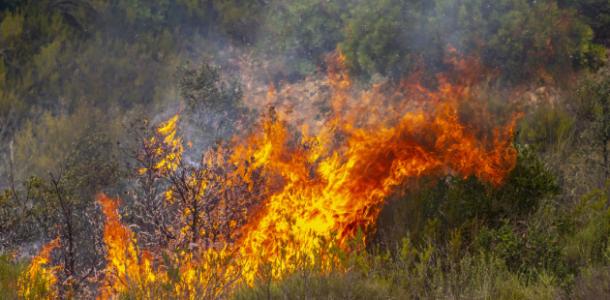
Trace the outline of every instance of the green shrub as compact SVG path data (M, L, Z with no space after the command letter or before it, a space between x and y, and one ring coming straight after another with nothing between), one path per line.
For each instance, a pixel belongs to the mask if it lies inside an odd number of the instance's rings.
M564 252L568 260L574 268L586 267L592 265L608 265L610 262L610 209L607 204L608 194L602 190L595 190L581 198L569 211L568 215L571 234L567 236L565 244Z
M377 239L383 244L392 245L408 232L416 243L431 239L448 240L454 230L459 230L466 240L465 244L469 244L481 227L497 228L503 225L505 221L520 222L535 212L544 199L554 196L560 191L554 176L531 148L526 146L517 146L518 156L516 166L508 176L502 186L495 188L474 178L449 178L435 182L427 182L424 178L420 183L420 187L402 197L397 197L385 206L379 219Z
M26 264L20 262L16 262L7 255L3 253L0 257L0 298L9 300L12 299L17 299L18 282L19 274L26 268Z
M520 122L518 139L521 144L530 145L536 152L557 152L562 153L563 150L569 147L573 137L574 117L572 116L561 107L549 104L540 104L533 112L529 114Z

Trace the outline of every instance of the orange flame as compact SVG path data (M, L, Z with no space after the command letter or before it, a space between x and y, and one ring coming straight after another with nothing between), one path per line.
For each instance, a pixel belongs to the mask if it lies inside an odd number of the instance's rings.
M514 120L504 128L496 129L491 137L481 140L461 122L458 113L458 96L463 97L463 89L446 85L436 96L442 100L435 107L432 113L422 111L406 113L393 127L382 125L355 129L351 123L342 123L340 130L348 137L340 147L333 147L327 137L307 136L303 139L316 141L312 147L289 147L288 129L278 121L265 121L263 133L251 137L248 144L237 148L234 161L253 159L253 166L261 168L281 179L283 187L264 202L264 207L250 223L243 228L243 237L237 245L246 280L251 283L262 265L271 264L274 277L279 278L294 267L289 262L295 259L302 260L302 255L313 264L316 255L327 246L326 241L335 240L341 245L354 236L359 228L367 232L373 228L383 202L396 186L411 178L427 175L440 175L457 173L464 177L476 176L498 186L515 164L516 152L511 143ZM277 257L285 257L280 262Z
M263 268L270 268L272 278L278 279L293 271L301 264L310 265L319 263L330 268L337 261L328 248L334 245L349 251L348 242L356 237L358 231L371 232L386 198L402 183L423 176L474 176L498 186L515 165L516 155L512 140L516 117L503 126L492 126L493 130L478 129L464 121L459 106L472 96L471 81L462 79L453 84L446 77L438 76L438 89L430 90L418 84L403 83L395 90L383 84L374 85L371 89L358 93L344 69L343 57L339 54L329 68L327 83L331 90L330 100L332 112L328 120L313 130L303 123L300 134L293 134L290 124L282 122L272 107L261 123L262 130L246 137L234 139L235 146L225 161L232 165L227 171L226 186L231 186L233 179L238 177L252 189L254 184L260 184L264 199L255 213L251 213L246 224L235 229L237 240L222 246L214 245L195 253L183 253L178 256L180 280L175 292L192 298L200 289L195 288L209 281L209 276L220 279L225 284L236 282L236 272L246 284L252 284ZM99 200L107 217L104 239L108 247L109 275L105 290L116 292L126 288L124 281L131 279L146 284L171 277L161 267L153 271L151 259L137 251L134 235L120 224L116 210L117 203L102 196ZM173 171L177 168L182 150L181 141L175 134L177 115L158 129L165 145L158 154L165 162L158 166L159 170ZM464 60L455 60L458 70L468 69ZM265 97L274 98L280 93L273 86ZM217 297L225 288L221 285L212 289ZM264 179L254 182L254 173Z
M55 285L57 280L55 273L58 267L49 267L50 259L52 251L59 246L60 239L57 238L44 245L40 251L32 260L26 271L22 274L18 281L19 295L24 299L54 299L58 297Z
M166 265L162 267L154 264L151 253L138 249L137 240L133 232L121 224L118 209L119 200L110 198L103 194L99 194L97 199L106 218L104 229L104 239L107 249L107 265L99 299L115 299L119 295L134 297L138 299L150 299L165 298L164 295L171 295L179 299L216 299L224 295L227 291L227 287L239 278L239 271L227 248L217 249L209 249L199 252L176 251L172 257L166 256ZM165 290L167 286L171 286L172 290Z
M107 248L107 265L105 271L105 278L102 285L100 298L104 299L108 299L115 295L126 291L131 287L145 287L156 283L157 277L152 269L152 258L150 254L139 250L133 233L121 224L118 212L118 200L112 199L103 194L99 194L97 199L106 218L103 235L104 241ZM152 295L142 295L149 299Z

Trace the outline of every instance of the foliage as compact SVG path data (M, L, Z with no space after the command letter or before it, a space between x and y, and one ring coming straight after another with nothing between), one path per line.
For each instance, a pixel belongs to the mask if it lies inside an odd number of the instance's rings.
M610 2L603 0L563 0L558 2L565 6L575 8L583 17L586 23L590 25L595 32L595 40L605 44L607 46L610 41L609 28L610 30Z
M610 260L610 210L607 205L608 197L608 191L601 190L595 190L586 195L571 208L569 216L568 229L571 234L566 242L566 247L563 252L567 257L568 262L576 268L584 268L590 264L597 265L607 265Z
M8 216L0 221L0 228L8 240L2 243L11 251L15 245L22 245L44 239L60 238L58 253L61 257L61 272L57 272L57 276L63 284L59 292L63 294L80 292L83 280L92 274L92 270L99 267L99 250L96 242L99 234L96 224L99 220L99 214L94 204L92 195L100 189L114 184L118 176L117 152L109 136L112 128L105 128L94 121L102 116L97 112L81 106L78 112L68 116L54 116L49 113L44 115L39 124L27 123L18 134L15 142L17 153L13 159L16 165L21 166L20 173L13 174L11 188L3 195L0 208L3 216ZM46 140L37 135L41 135L51 140Z
M412 42L416 39L412 35L417 34L418 28L416 24L418 21L416 11L402 1L385 0L372 2L366 1L361 5L354 6L351 16L345 26L345 39L340 43L340 48L346 56L348 67L357 74L371 74L378 73L395 77L400 76L414 69L418 53ZM408 6L412 10L405 10Z
M239 130L243 129L243 125L248 123L248 110L243 106L242 91L239 82L234 80L230 81L221 77L220 67L209 63L205 63L197 68L187 66L183 68L179 85L180 92L186 103L188 110L186 117L186 138L196 145L198 149L205 149L211 145L223 139L227 139Z
M572 107L579 122L579 129L582 129L580 137L591 141L591 145L595 148L599 158L595 160L602 168L604 176L601 178L606 179L610 177L610 98L610 69L607 67L601 69L595 74L585 77L576 91Z
M557 294L557 289L553 285L553 278L542 273L533 280L525 281L508 271L500 259L482 254L451 257L444 252L430 245L422 247L413 247L408 237L403 240L395 257L386 253L370 254L365 253L353 254L347 263L348 272L332 273L321 273L315 269L305 269L277 283L269 283L261 282L253 287L241 290L234 299L282 299L286 297L319 298L333 297L355 299L378 299L389 298L410 299L433 298L457 298L480 299L498 298L503 299L553 299ZM361 262L355 265L355 261Z
M455 229L466 238L470 238L469 244L483 225L495 228L505 221L520 222L537 209L544 199L557 194L558 187L554 177L529 147L518 147L518 159L517 164L502 186L496 189L486 185L473 178L450 178L434 183L421 182L422 187L412 193L394 200L384 208L380 222L377 237L383 244L400 239L402 235L411 232L411 237L418 243L425 242L430 239L448 240Z
M388 1L370 2L354 6L344 28L345 36L340 45L347 58L348 65L357 74L370 75L377 73L388 76L399 77L421 67L430 72L442 69L446 50L454 47L462 53L481 56L485 67L500 71L502 78L514 83L534 78L550 79L554 76L571 70L572 65L598 67L605 59L604 48L592 43L593 31L570 11L561 8L553 1L533 1L518 0L494 1L478 0L461 2L440 0L426 4L418 1Z
M579 21L577 17L569 11L562 10L552 1L516 1L510 0L491 3L481 3L481 7L488 7L482 9L481 13L484 17L483 22L474 26L485 29L479 39L488 41L482 50L484 61L488 65L502 70L510 80L521 80L538 76L547 77L551 74L558 74L569 71L573 61L576 65L597 65L598 61L606 58L591 43L593 33L590 28Z
M4 299L17 299L17 279L19 278L19 274L25 269L26 265L22 262L16 262L7 254L0 256L0 296Z
M610 278L610 271L607 266L604 268L589 268L583 271L577 280L575 285L574 292L574 297L578 299L600 299L606 297L610 294L610 289L607 283Z
M257 0L253 1L243 0L216 0L211 2L218 18L218 25L222 31L240 42L249 44L255 42L257 37L257 31L264 21L263 15L267 5L267 1Z
M342 10L345 5L345 0L335 1L305 0L307 1L273 1L265 14L266 21L261 28L257 47L263 52L282 60L280 73L282 77L292 79L312 73L325 59L327 54L335 49L342 36L341 29L343 25L342 16Z
M573 140L575 119L562 107L555 107L550 104L547 103L538 105L533 112L527 115L527 119L521 120L518 138L521 144L526 144L538 151L543 153L548 152L562 152L562 150L568 148ZM551 147L558 147L556 148L548 149Z
M364 252L346 253L343 261L346 272L322 272L314 267L300 269L291 276L279 282L260 280L252 287L243 289L236 295L235 299L281 299L289 296L306 297L388 298L415 299L427 298L510 299L552 299L568 295L579 297L594 295L598 298L607 297L608 292L603 283L607 277L610 210L602 207L606 195L599 194L592 203L590 197L583 197L583 203L564 212L549 201L521 223L507 222L495 228L484 227L479 232L473 244L454 232L446 242L415 242L407 235L393 247L374 248ZM570 249L581 251L577 254ZM580 259L575 265L574 258Z

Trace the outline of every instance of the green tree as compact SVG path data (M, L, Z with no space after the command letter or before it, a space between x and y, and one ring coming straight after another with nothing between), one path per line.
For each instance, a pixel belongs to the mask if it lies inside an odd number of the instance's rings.
M574 8L579 12L581 16L589 26L591 26L595 33L595 41L606 45L607 47L610 42L610 3L606 0L562 0L558 1L561 5Z
M369 76L376 73L395 77L403 75L413 70L419 59L419 53L416 52L415 37L420 19L418 13L422 12L418 8L422 5L417 5L416 1L409 2L389 0L381 1L364 1L354 5L350 12L350 16L346 21L344 29L344 37L339 46L341 50L345 55L348 67L355 73ZM437 51L437 49L428 49L432 51Z
M346 1L333 1L307 0L305 1L274 1L266 11L265 17L266 21L262 27L258 37L259 41L258 46L260 52L266 54L274 60L280 60L281 74L285 77L301 76L312 73L316 68L324 62L326 54L334 50L341 37L342 13Z
M570 11L559 8L554 1L546 1L532 2L520 0L508 0L499 2L487 3L483 1L482 6L489 9L483 9L482 13L486 18L485 23L479 25L486 29L482 37L486 43L482 50L484 61L487 65L501 69L507 78L514 81L520 81L529 78L548 78L571 71L573 64L577 66L596 66L601 58L599 48L592 44L593 32L587 25L579 21L576 15Z
M575 68L588 67L597 68L605 61L604 47L592 43L593 31L572 10L559 7L555 1L504 0L500 1L476 0L463 1L437 0L431 2L386 0L373 2L358 2L354 4L345 22L344 33L340 46L347 58L348 65L355 74L369 76L376 73L392 77L401 77L419 67L431 74L447 69L445 58L448 49L455 48L463 55L479 57L488 69L500 71L501 78L513 83L522 83L527 80L540 79L547 81L564 78Z
M263 21L263 15L264 11L267 7L267 1L257 0L253 1L245 0L213 0L214 11L218 17L217 26L221 27L221 31L227 34L235 40L243 44L250 44L255 42L257 38L257 32Z

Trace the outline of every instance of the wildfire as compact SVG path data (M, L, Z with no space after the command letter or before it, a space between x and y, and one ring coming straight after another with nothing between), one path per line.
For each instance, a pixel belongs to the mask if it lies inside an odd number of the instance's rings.
M114 295L127 291L131 287L144 292L144 297L148 299L152 297L145 288L155 284L158 278L152 268L152 256L147 252L138 249L134 234L121 224L118 209L119 201L100 194L97 199L106 218L104 226L104 240L107 250L107 264L105 272L105 278L101 290L101 299L107 299Z
M236 281L239 277L239 272L228 249L207 249L202 252L178 250L165 253L164 260L165 265L161 267L153 263L153 257L150 252L139 249L135 234L121 223L118 211L119 200L110 198L104 194L99 194L97 199L106 218L104 229L104 240L107 250L107 264L99 298L104 299L115 299L120 295L138 299L157 299L162 298L169 293L180 299L217 299L226 293L228 285Z
M160 125L156 130L156 135L152 136L149 140L144 142L145 151L151 151L155 160L152 166L143 167L138 170L140 174L144 174L149 167L154 171L162 174L171 172L176 170L182 159L182 153L184 149L181 138L177 136L177 124L179 120L179 115L176 115L171 118Z
M395 127L380 126L367 129L358 129L347 125L340 129L348 136L342 148L329 150L323 139L308 135L304 140L315 140L319 144L307 152L305 147L287 148L288 142L286 128L276 122L266 122L264 131L255 142L256 146L239 157L254 157L254 166L260 166L282 179L284 188L274 193L264 202L264 207L250 223L243 228L244 236L236 246L244 266L244 276L249 283L253 281L259 268L265 264L271 264L274 277L279 278L294 268L290 261L304 259L315 264L316 256L327 247L326 241L336 241L341 247L361 229L367 232L373 228L383 202L396 186L411 178L415 178L425 175L441 175L457 173L464 177L473 175L496 185L500 184L515 163L516 153L511 144L513 123L495 131L488 144L477 139L459 120L456 99L447 99L445 103L438 105L432 114L417 112L405 114Z
M330 248L334 246L350 252L350 241L357 237L359 232L372 232L384 201L400 184L424 176L474 176L498 186L515 164L516 152L512 145L515 118L503 126L492 126L492 130L477 129L463 120L459 106L473 95L467 81L462 84L451 84L449 80L439 76L439 87L434 90L411 84L402 84L394 90L386 90L384 84L375 85L369 90L356 92L342 65L341 55L336 58L337 65L331 65L326 83L331 89L331 114L324 123L313 130L305 124L301 124L301 131L295 134L294 125L281 120L273 109L261 120L261 130L245 137L241 136L233 138L234 148L226 154L218 152L215 161L226 167L224 179L213 178L220 187L193 175L186 180L189 186L200 186L195 197L205 197L204 192L213 188L226 189L238 182L245 182L251 191L258 184L264 200L248 216L245 225L237 226L231 222L236 240L222 244L209 244L205 247L191 251L176 250L171 259L171 266L155 264L150 253L138 249L135 235L120 223L116 201L101 195L98 199L106 216L104 238L108 252L106 276L102 296L107 297L125 291L132 283L142 286L173 282L176 295L191 299L204 294L216 298L226 292L226 286L241 282L251 285L265 268L273 279L279 279L301 266L318 264L325 268L332 268L337 261ZM177 135L177 115L157 128L158 137L149 141L159 161L154 167L155 171L170 173L179 168L183 149L181 140ZM430 100L422 104L413 105L410 97ZM271 87L266 97L272 99L280 93ZM385 105L376 109L367 109L374 100ZM167 201L173 201L174 190L166 193ZM366 235L358 242L366 243Z
M58 295L55 286L57 279L55 273L58 267L52 267L48 266L51 256L53 250L59 246L60 238L56 238L43 246L39 253L35 256L33 258L26 271L20 276L18 283L20 296L25 299L55 299Z

